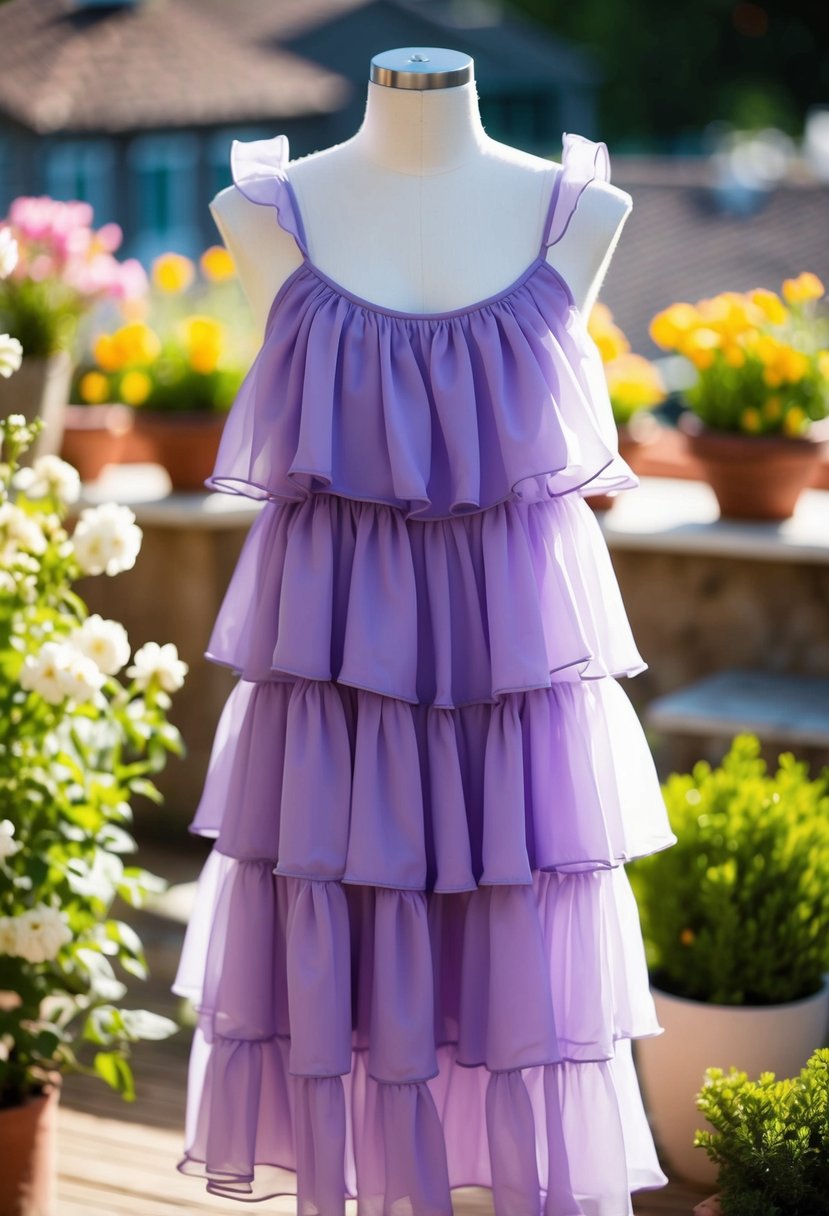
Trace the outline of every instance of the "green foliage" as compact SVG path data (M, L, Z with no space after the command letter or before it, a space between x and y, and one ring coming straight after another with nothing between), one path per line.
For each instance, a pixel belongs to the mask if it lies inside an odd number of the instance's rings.
M57 488L71 486L73 470L53 457L44 457L29 470L17 470L17 459L39 428L15 416L0 422L3 463L0 467L0 997L0 1107L17 1105L40 1089L49 1071L80 1072L101 1078L128 1099L135 1096L128 1047L137 1039L166 1037L177 1029L176 1023L145 1011L118 1008L128 988L115 971L143 980L148 971L139 935L112 911L117 897L136 907L165 883L141 867L125 865L124 857L137 849L130 828L135 795L159 796L151 778L184 746L176 728L167 720L168 690L180 686L182 664L169 653L154 671L149 646L139 651L124 683L116 674L130 657L126 634L117 622L100 622L104 642L116 636L106 660L77 649L80 626L95 623L71 584L84 570L81 554L99 553L107 537L123 551L139 531L130 524L122 537L101 530L98 549L88 543L85 552L62 525L68 507ZM54 671L33 665L47 651L56 655ZM76 670L59 664L75 656ZM38 477L43 491L33 495Z
M669 849L631 863L628 868L639 906L652 976L660 988L681 997L727 1005L783 1003L817 993L829 968L829 769L811 781L806 766L787 751L779 756L777 773L767 773L756 735L738 734L719 768L700 760L689 774L672 773L662 788L677 843Z
M706 1070L706 1080L696 1099L698 1108L716 1131L696 1133L695 1142L719 1168L720 1197L724 1216L827 1216L829 1212L829 1049L816 1050L797 1078L776 1081L773 1073L763 1073L757 1081L749 1080L745 1072L712 1068Z
M14 334L21 343L26 357L45 357L59 350L71 348L82 308L78 295L65 284L54 280L38 281L27 279L19 282L11 280L0 281L0 332Z

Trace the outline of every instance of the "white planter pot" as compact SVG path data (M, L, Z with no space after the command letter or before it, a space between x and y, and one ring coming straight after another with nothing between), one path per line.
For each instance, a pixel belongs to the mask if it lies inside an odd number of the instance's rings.
M815 1049L824 1045L829 1024L829 976L822 990L809 998L774 1006L752 1007L715 1005L676 997L656 989L652 989L658 1020L665 1034L635 1041L636 1064L654 1137L668 1170L690 1182L706 1185L716 1182L717 1168L702 1149L692 1146L695 1130L714 1130L696 1108L695 1097L702 1085L706 1067L738 1068L756 1079L762 1071L772 1071L779 1078L796 1076Z

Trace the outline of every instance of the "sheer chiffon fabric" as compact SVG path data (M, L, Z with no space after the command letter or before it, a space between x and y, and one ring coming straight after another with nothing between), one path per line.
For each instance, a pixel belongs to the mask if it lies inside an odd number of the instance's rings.
M301 212L287 173L287 138L233 145L234 180L251 201L271 208L304 257L273 301L263 345L230 414L210 486L263 500L215 622L207 656L239 675L222 714L192 832L212 839L173 989L196 1007L182 1172L202 1177L213 1194L250 1201L294 1193L301 1216L342 1216L351 1197L361 1216L449 1216L454 1187L491 1186L496 1216L630 1216L632 1190L665 1184L644 1115L631 1053L631 1039L661 1033L650 994L640 928L624 862L674 843L656 772L638 717L618 678L643 671L602 534L583 493L635 488L639 481L620 457L600 359L566 285L543 254L563 234L586 184L609 173L606 147L566 133L536 260L506 291L468 307L426 317L383 309L335 284L313 264Z

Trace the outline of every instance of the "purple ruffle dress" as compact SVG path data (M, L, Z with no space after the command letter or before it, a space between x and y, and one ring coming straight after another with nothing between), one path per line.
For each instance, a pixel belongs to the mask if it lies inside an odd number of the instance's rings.
M263 343L228 418L210 486L263 500L215 622L207 657L239 675L219 723L204 792L190 830L215 841L202 873L174 987L198 1010L189 1075L184 1173L202 1176L213 1193L246 1201L295 1192L300 1216L340 1216L355 1196L360 1216L450 1216L452 1187L491 1186L497 1216L628 1216L631 1190L665 1185L640 1098L629 1041L661 1032L649 990L638 912L623 863L674 843L651 753L620 678L643 671L599 524L583 494L636 488L639 481L620 455L600 356L566 284L546 259L593 176L610 176L606 146L566 133L537 256L513 284L490 298L442 313L412 314L372 304L335 283L313 263L289 173L287 137L233 145L234 183L294 236L303 258L273 299Z

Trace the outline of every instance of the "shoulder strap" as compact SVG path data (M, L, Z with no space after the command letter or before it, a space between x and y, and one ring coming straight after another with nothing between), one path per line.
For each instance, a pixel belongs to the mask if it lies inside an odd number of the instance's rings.
M233 183L248 200L256 204L275 207L278 224L293 236L304 256L308 256L307 242L302 218L292 186L287 176L286 167L289 160L289 140L284 133L270 139L244 142L237 140L232 141L230 158Z
M577 134L564 132L562 138L563 142L562 167L556 178L551 196L543 231L542 251L562 238L576 209L580 197L587 185L595 179L610 181L610 165L607 145L601 141L595 142Z

